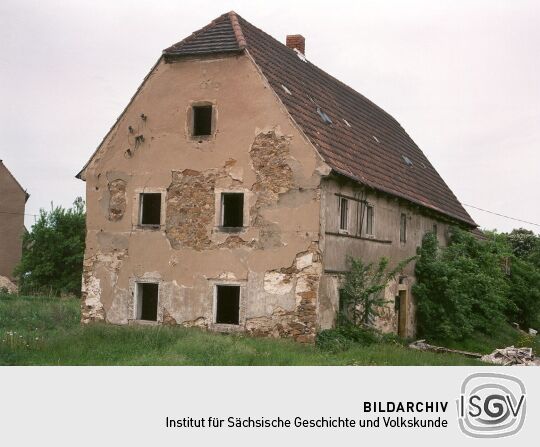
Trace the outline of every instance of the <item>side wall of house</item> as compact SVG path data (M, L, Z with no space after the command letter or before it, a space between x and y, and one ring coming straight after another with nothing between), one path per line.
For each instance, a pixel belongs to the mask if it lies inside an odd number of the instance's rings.
M427 215L418 208L409 205L397 199L363 188L358 185L337 177L333 176L323 181L323 223L324 229L323 248L323 259L324 273L321 282L319 313L320 325L322 329L333 327L339 306L339 291L344 273L347 269L347 256L360 257L365 263L372 262L377 263L382 256L389 258L392 267L401 261L415 255L424 235L436 228L439 243L445 245L447 240L449 224L433 215ZM376 321L376 326L386 332L398 332L399 324L399 312L404 312L402 335L413 336L415 332L415 311L414 298L411 293L411 287L414 282L414 261L407 265L402 274L389 284L384 293L387 304ZM341 230L341 209L340 202L342 198L347 200L347 230ZM406 215L406 242L400 242L401 215ZM396 310L396 298L401 293L406 296L405 309ZM367 205L372 207L373 213L372 230L370 235L367 220Z
M159 283L158 323L182 324L220 330L244 330L257 335L290 336L302 341L312 341L316 330L319 282L322 271L319 246L320 180L329 171L315 151L293 124L279 101L249 57L244 55L209 59L187 59L172 63L160 61L83 174L87 183L87 233L83 280L82 322L105 320L119 325L136 321L137 283L152 282ZM240 285L240 325L216 324L215 285ZM221 192L244 192L244 228L238 232L226 232L220 226L220 197ZM210 138L190 138L191 107L195 104L213 104L215 133ZM144 192L162 193L161 225L153 230L139 225L139 197Z
M24 217L26 194L20 187L2 163L0 163L0 275L13 279L13 270L20 260L22 253L22 237L24 233Z

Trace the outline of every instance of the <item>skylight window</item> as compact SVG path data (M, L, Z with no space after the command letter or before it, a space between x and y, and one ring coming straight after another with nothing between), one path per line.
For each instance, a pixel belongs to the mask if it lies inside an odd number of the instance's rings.
M285 92L290 95L292 95L291 91L284 85L282 83L282 87Z
M404 161L408 166L412 166L413 164L413 163L407 156L403 155L402 156L402 157Z
M317 108L317 112L325 124L332 124L332 121L330 117L318 107Z
M351 124L345 119L343 119L344 123L349 127L351 127Z
M373 139L378 143L380 143L379 139L375 136L373 136Z

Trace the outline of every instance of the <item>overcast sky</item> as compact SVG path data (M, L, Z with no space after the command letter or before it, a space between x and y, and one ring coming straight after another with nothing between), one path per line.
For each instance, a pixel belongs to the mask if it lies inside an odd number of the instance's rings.
M84 183L74 178L105 135L163 49L185 37L230 9L283 42L287 34L302 33L306 39L306 54L309 60L371 99L396 118L426 154L461 202L540 224L540 4L539 0L395 1L214 1L169 0L135 1L94 0L90 1L0 0L0 157L31 195L25 212L33 214L53 203L68 207L78 195L84 196ZM466 208L481 227L506 231L521 226L540 232L540 227L515 222ZM25 220L28 227L35 219L28 215Z

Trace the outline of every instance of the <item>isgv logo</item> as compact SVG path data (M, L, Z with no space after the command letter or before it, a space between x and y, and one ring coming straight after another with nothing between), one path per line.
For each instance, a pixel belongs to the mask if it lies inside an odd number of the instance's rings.
M496 373L475 373L466 378L461 387L460 397L457 401L459 426L462 432L471 437L480 438L499 438L513 435L521 429L524 423L526 411L526 395L525 388L521 380L508 375Z

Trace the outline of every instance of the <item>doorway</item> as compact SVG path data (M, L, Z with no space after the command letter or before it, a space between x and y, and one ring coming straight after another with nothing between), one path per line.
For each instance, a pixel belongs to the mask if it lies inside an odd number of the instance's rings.
M405 338L407 335L408 301L407 290L399 290L396 299L397 303L398 330L398 336Z

